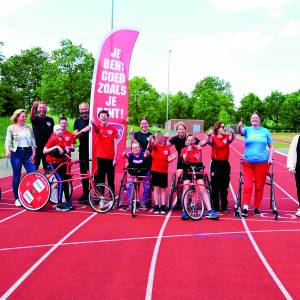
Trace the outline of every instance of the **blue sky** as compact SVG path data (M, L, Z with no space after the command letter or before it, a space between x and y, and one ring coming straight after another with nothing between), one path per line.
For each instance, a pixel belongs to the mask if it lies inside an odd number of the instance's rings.
M170 90L173 95L180 90L190 94L197 82L209 75L216 76L231 83L236 105L244 95L253 92L263 99L275 89L286 94L300 89L300 0L187 0L183 1L157 0L145 1L139 0L114 0L114 28L130 27L140 31L131 60L130 77L143 76L160 92L167 92L168 82L168 60L169 50L172 50L170 57ZM7 57L38 45L48 52L59 47L60 40L67 38L76 44L81 44L96 57L100 43L110 30L111 24L111 0L9 0L2 3L0 13L0 38L5 44L1 51Z

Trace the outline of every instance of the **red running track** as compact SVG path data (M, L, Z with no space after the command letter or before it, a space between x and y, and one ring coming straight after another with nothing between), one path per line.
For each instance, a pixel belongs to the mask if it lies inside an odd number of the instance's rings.
M263 216L255 217L250 210L250 216L244 220L235 219L232 212L221 215L219 222L203 219L196 222L190 221L182 222L178 211L170 213L166 216L154 215L150 212L139 212L137 217L133 218L126 212L116 210L104 215L94 214L90 208L78 204L76 200L81 193L81 186L76 186L74 192L75 211L63 213L55 211L50 203L42 212L28 212L13 206L13 196L10 190L10 178L0 178L3 193L0 205L0 297L12 299L119 299L292 299L300 299L300 286L298 282L300 277L300 220L293 216L297 206L294 178L287 171L285 165L285 156L276 153L274 167L275 192L279 214L279 220L275 221L269 207L269 199L267 186L262 206ZM229 196L229 208L233 208L239 177L239 159L243 149L243 142L237 139L231 146L230 160L232 169ZM209 147L204 147L204 163L209 170ZM170 165L170 174L174 171L175 165Z

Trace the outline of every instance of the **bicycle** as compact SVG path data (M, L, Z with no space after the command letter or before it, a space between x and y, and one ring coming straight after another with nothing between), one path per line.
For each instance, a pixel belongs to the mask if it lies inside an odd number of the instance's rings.
M189 188L184 192L183 197L183 207L189 218L193 220L198 220L202 218L204 211L204 202L202 193L197 187L201 186L205 186L210 198L210 185L208 175L204 171L204 165L197 163L185 163L188 170L183 172L192 175L192 179ZM203 175L203 184L197 184L197 175Z
M149 170L145 168L124 168L123 170L125 171L122 178L119 192L118 203L118 208L120 208L122 204L123 206L125 192L127 191L127 186L130 185L132 186L132 190L130 195L127 195L130 207L132 217L135 217L137 213L137 207L138 203L140 203L139 195L140 191L140 184L142 183L147 184L151 184L149 183L143 181L144 177L149 179L150 182L150 177L146 175L143 175ZM133 176L132 181L128 179L128 173Z
M274 187L274 169L273 164L272 162L271 168L271 172L269 171L266 177L270 180L265 182L266 185L270 186L270 210L271 208L273 215L274 213L274 219L277 220L278 218L278 212L275 198ZM240 158L240 172L238 188L237 195L235 200L234 213L235 218L241 219L242 217L241 203L242 199L242 185L244 184L243 177L242 167L244 160Z
M89 173L71 172L71 167L75 164L81 162L77 160L71 160L60 163L55 170L43 174L39 172L28 173L22 177L18 189L18 193L20 202L24 208L30 211L38 211L45 207L51 197L51 193L55 193L55 184L66 182L71 183L76 180L80 180L85 179L89 180L89 185L90 189L89 194L89 203L93 210L99 213L105 213L112 209L115 202L115 198L112 190L106 183L96 183L94 180L94 176ZM56 171L66 164L67 170L66 174L70 178L58 181L51 179Z

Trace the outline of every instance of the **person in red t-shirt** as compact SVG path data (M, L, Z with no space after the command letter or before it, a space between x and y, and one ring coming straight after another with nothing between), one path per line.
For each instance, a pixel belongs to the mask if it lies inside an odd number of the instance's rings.
M114 179L115 175L114 168L115 168L117 153L117 141L118 135L116 129L108 124L109 113L105 110L101 110L98 114L98 117L101 123L97 125L95 120L91 120L91 123L95 131L96 135L96 145L95 149L97 160L98 173L97 177L97 181L101 183L105 183L105 178L107 175L107 181L113 192L115 191Z
M195 145L196 139L192 134L188 134L186 140L187 147L183 148L181 152L181 155L184 163L195 164L200 167L203 167L202 158L202 151L200 145ZM212 209L209 197L204 183L202 174L196 174L197 185L199 186L203 199L205 205L207 210L207 218L212 219L218 219L218 214ZM183 196L185 191L189 189L192 178L192 174L187 174L184 167L183 180ZM182 214L182 220L189 219L186 213L183 209Z
M234 130L230 127L230 134L226 134L226 130L223 121L219 121L214 124L212 129L209 132L207 136L207 143L211 145L212 148L211 153L211 159L210 170L211 180L212 196L211 194L213 208L217 211L221 210L220 209L220 201L221 203L221 208L222 212L228 212L228 201L227 197L230 178L230 165L228 160L229 158L229 144L235 139Z
M65 130L67 129L68 122L67 124L67 118L62 116L62 117L59 118L59 123L62 129L62 135L65 142L66 152L67 156L71 156L71 153L75 151L75 147L74 146L75 142L75 138L73 133L69 131Z
M167 144L168 137L158 134L157 134L155 139L151 137L152 161L151 171L152 173L151 184L154 188L154 200L155 204L153 212L156 214L166 214L166 190L168 183L168 163L176 159L176 154L171 155L170 148Z
M54 125L54 133L52 134L43 150L43 153L46 154L46 160L51 170L53 171L62 163L67 160L65 155L66 151L66 147L65 142L63 138L61 125L56 124L58 125ZM69 187L68 182L59 182L58 185L58 202L55 210L62 211L66 211L71 209L72 205L70 201ZM57 171L54 174L58 182L67 179L66 172L66 165L61 165ZM66 202L62 204L62 191L65 194Z

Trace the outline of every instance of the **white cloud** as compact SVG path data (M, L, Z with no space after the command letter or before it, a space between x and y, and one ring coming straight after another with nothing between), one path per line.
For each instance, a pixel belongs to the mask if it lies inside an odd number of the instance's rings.
M279 32L279 33L281 36L294 37L299 37L300 35L300 21L293 20L295 21L290 21L284 24Z
M282 16L282 11L285 6L289 5L295 1L293 0L207 0L212 9L216 10L237 11L248 11L261 10L265 11L268 17L273 18L277 18Z

